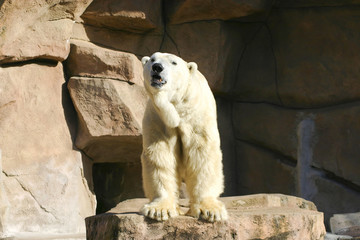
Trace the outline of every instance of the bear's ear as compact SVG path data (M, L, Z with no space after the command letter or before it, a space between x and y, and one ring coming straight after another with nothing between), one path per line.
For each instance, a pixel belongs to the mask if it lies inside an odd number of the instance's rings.
M141 60L142 64L144 65L149 61L150 57L146 56L144 56Z
M192 73L196 71L198 67L196 63L194 62L189 62L187 65L190 72Z

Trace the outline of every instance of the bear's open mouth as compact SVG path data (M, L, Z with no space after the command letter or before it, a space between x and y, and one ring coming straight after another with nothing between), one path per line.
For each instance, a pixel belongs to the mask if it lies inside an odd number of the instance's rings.
M164 79L162 79L160 75L156 74L154 74L153 76L152 74L151 82L151 86L158 88L159 88L163 85L167 83L166 82Z

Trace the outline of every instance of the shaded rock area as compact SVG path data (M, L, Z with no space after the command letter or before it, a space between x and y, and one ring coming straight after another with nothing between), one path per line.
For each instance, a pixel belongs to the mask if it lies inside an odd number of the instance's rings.
M239 197L229 197L221 198L229 212L229 220L221 222L209 223L186 216L182 216L163 222L159 222L147 219L138 214L138 210L149 200L145 199L133 199L122 202L105 214L90 217L86 219L87 231L87 239L91 240L100 239L187 239L315 239L323 239L325 234L325 228L323 222L323 214L317 211L315 205L311 202L295 197L277 194L259 194ZM188 201L182 198L181 203L183 211L187 211Z

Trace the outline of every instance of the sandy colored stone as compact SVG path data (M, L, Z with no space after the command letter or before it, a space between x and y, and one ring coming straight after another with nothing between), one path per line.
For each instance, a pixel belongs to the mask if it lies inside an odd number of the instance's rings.
M4 179L3 181L4 175L2 169L2 153L0 148L0 236L1 238L1 234L4 230L3 229L4 220L6 217L7 210L9 206L9 204L6 194L5 196L5 192L3 184Z
M161 1L155 0L126 0L122 1L100 0L94 0L86 10L81 17L86 24L96 26L127 31L136 32L144 32L158 28L159 31L162 27L162 5Z
M97 46L89 42L77 40L71 40L71 50L68 58L66 62L67 69L69 76L76 76L93 77L115 79L126 81L139 85L143 85L142 65L139 59L134 54L116 51Z
M323 239L325 232L322 213L316 211L315 205L310 202L294 197L276 194L272 195L261 194L237 197L222 198L229 212L229 220L220 222L212 223L200 221L191 217L182 216L163 222L159 222L147 219L137 213L142 205L149 201L146 199L132 199L121 203L115 208L104 214L86 218L87 234L88 239L97 239L100 237L105 240L108 239L122 239L132 238L139 239L217 239L268 239L272 238L285 239ZM181 201L184 210L186 211L187 201Z
M4 234L20 232L57 232L80 233L86 231L83 221L84 217L94 214L96 201L88 186L83 169L82 153L73 149L72 134L76 132L75 126L70 123L75 120L71 115L75 113L66 90L62 64L30 64L0 68L0 144L2 153L1 192L1 205L0 216ZM5 197L7 200L6 215L2 210Z
M147 96L143 86L115 80L95 78L73 77L69 80L68 88L79 118L79 128L76 140L76 146L81 149L96 162L139 162L142 149L142 120L146 102Z
M165 2L166 6L166 12L168 20L172 24L178 24L182 23L198 21L203 20L213 20L217 19L226 20L248 16L256 13L263 12L270 9L271 5L271 1L265 0L256 1L246 0L227 0L223 1L219 0L212 1L208 0L204 1L198 0L187 0L183 1L177 1Z
M336 234L349 235L355 237L360 237L360 212L356 212L358 213L337 214L330 218L330 222L331 232Z
M0 63L9 62L23 61L36 58L60 61L65 60L69 52L70 48L69 40L72 32L73 20L77 18L91 1L90 0L72 1L66 1L61 3L57 1L36 0L32 1L23 0L17 1L6 0L1 4L0 13Z
M155 52L159 50L163 40L163 34L155 31L151 31L143 33L138 33L122 31L115 30L111 29L92 26L79 23L75 23L73 28L72 39L77 39L91 42L98 45L112 49L132 53L136 55L145 56L145 55L150 56Z

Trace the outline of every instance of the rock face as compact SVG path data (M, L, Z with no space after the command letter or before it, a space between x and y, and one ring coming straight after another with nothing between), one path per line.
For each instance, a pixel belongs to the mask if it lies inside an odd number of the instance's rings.
M91 0L68 1L60 1L50 0L52 1L40 0L28 1L24 0L18 1L7 0L0 2L0 62L15 62L38 58L56 60L61 61L66 59L70 49L70 45L69 41L71 36L74 19L78 19L87 6L90 4Z
M85 231L82 219L95 213L95 194L98 213L106 212L123 199L142 197L140 155L141 151L142 117L147 98L142 83L141 57L159 51L174 53L188 61L195 61L209 82L217 100L219 125L224 161L225 195L239 195L263 192L295 195L313 201L324 214L326 226L333 213L360 212L359 117L360 113L359 56L359 2L352 0L315 1L311 0L257 0L198 1L117 0L0 0L0 149L2 153L0 165L0 236L17 232L33 231L37 232L81 234Z
M335 214L334 216L330 218L330 222L331 232L335 234L344 235L348 235L354 237L360 237L360 212L356 213L340 214Z
M132 199L121 203L107 213L87 218L86 220L87 232L87 239L153 239L323 239L325 234L325 230L322 213L317 212L314 204L299 198L276 194L261 194L238 197L232 197L222 198L229 212L229 220L223 222L209 223L197 220L191 217L182 216L163 222L159 222L147 219L137 213L141 206L149 200L143 199ZM188 201L184 200L180 203L184 206L182 210L186 210L187 202Z
M70 113L74 114L71 103L66 92L62 63L46 64L33 64L0 68L0 89L1 93L0 102L1 107L0 116L0 143L2 154L1 191L0 226L5 234L20 232L62 232L75 233L84 231L83 218L94 213L96 205L95 199L86 180L84 167L87 163L82 159L82 155L79 151L73 150L72 134L74 134L74 126L68 124L67 120L74 120L74 116L65 115Z

